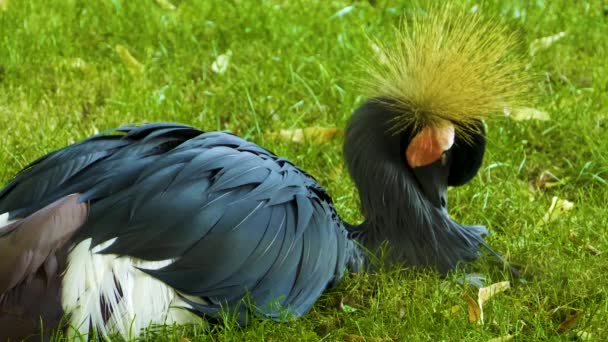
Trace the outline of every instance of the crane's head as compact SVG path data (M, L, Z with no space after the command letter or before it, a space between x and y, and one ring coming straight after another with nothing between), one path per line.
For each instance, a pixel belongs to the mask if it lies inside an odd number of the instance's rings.
M457 186L465 184L476 174L481 165L485 149L485 139L482 121L478 122L476 133L471 133L466 138L456 134L457 130L452 122L445 121L436 125L423 127L415 132L403 135L401 145L407 166L412 172L426 198L436 207L447 213L447 186Z
M418 185L429 203L445 211L447 207L446 189L448 185L463 185L478 172L484 154L485 142L483 120L493 114L502 113L505 108L520 105L529 92L531 84L529 74L525 69L525 62L517 54L519 41L498 18L485 18L479 13L473 13L449 3L431 9L403 21L401 28L395 31L395 40L391 45L376 41L372 43L374 57L364 63L364 75L357 80L370 99L355 111L347 129L345 151L351 174L360 188L365 191L369 185L378 191L381 185L389 187L384 193L385 203L388 192L396 190L408 178Z
M385 208L393 205L414 207L414 210L420 210L422 206L430 206L447 214L447 186L458 186L466 184L476 175L482 163L485 150L485 132L482 120L473 122L466 134L462 134L461 123L445 120L422 126L413 126L397 131L392 129L394 123L402 114L397 108L388 104L386 100L373 99L368 101L356 110L351 119L347 128L344 149L349 170L361 193L362 204L369 209L367 214L375 216Z

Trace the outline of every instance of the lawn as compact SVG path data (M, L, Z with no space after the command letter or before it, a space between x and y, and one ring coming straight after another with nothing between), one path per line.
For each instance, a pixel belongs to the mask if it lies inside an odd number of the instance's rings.
M357 192L344 167L340 135L322 143L310 138L297 143L273 134L281 130L314 127L343 128L353 110L365 100L353 78L369 48L369 38L386 38L402 16L421 10L409 1L246 1L242 0L160 1L0 0L0 183L5 184L16 172L40 155L103 130L123 124L156 121L177 121L208 130L229 130L286 157L313 175L331 194L343 219L350 222L360 221ZM488 121L488 146L482 170L466 187L449 189L450 213L459 223L487 225L491 233L487 242L510 260L522 266L522 278L512 279L484 256L470 268L488 277L488 283L510 280L512 288L491 298L484 306L484 324L469 322L469 298L477 299L477 290L458 284L463 272L455 272L443 278L433 271L386 270L374 275L361 274L347 277L338 288L325 293L306 317L288 323L256 322L243 329L229 322L205 332L198 328L168 328L155 338L171 341L200 340L325 340L329 341L454 340L483 341L507 335L516 340L608 340L608 260L608 42L608 1L487 1L483 4L462 0L463 7L504 17L521 37L538 94L530 106L549 115L547 120L517 120L504 116ZM570 211L557 209L545 220L554 197L573 203ZM548 45L538 38L562 37Z

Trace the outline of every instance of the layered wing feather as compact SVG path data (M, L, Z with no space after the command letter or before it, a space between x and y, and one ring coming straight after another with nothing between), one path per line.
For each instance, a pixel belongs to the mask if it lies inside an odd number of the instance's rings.
M57 199L72 193L82 193L80 200L90 202L89 219L77 233L74 243L91 238L93 246L112 241L101 253L113 254L151 261L172 260L166 267L144 271L176 289L189 302L192 309L202 314L216 315L222 307L237 308L243 298L248 297L254 306L239 305L240 318L248 309L267 317L281 319L284 310L297 316L306 312L325 288L341 276L352 246L328 196L312 177L285 160L256 145L230 134L219 132L206 133L184 125L161 123L137 127L129 126L106 132L43 157L24 170L0 192L0 212L9 212L12 218L24 217Z

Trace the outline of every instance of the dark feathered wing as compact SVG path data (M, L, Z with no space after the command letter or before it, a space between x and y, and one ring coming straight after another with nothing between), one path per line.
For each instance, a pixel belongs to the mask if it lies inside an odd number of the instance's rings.
M256 145L230 134L218 132L205 133L184 125L162 123L134 127L130 126L104 133L41 158L19 174L0 194L0 212L10 212L12 217L22 217L59 198L77 192L82 194L80 200L90 203L90 218L77 233L74 243L91 237L94 245L116 238L102 253L110 253L148 260L175 260L169 266L156 270L144 270L186 295L200 297L211 304L191 304L197 312L213 315L223 306L235 307L247 293L262 315L279 319L281 314L279 307L288 308L291 314L300 315L306 312L325 288L340 277L345 267L347 257L353 247L327 195L314 179L285 160Z

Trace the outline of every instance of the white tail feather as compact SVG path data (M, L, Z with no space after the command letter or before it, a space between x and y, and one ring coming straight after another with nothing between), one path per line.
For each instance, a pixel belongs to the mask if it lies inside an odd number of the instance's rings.
M174 323L181 324L200 322L200 318L188 311L189 305L180 299L175 290L157 279L137 269L158 269L171 264L174 260L147 261L110 254L98 254L98 252L111 245L116 239L113 239L91 248L91 239L87 239L76 245L68 255L68 265L62 283L62 304L65 312L71 314L70 322L72 327L71 335L78 333L85 335L93 328L106 337L117 332L127 339L139 336L149 325ZM108 320L107 313L111 314Z

